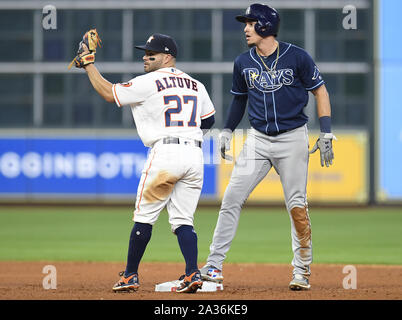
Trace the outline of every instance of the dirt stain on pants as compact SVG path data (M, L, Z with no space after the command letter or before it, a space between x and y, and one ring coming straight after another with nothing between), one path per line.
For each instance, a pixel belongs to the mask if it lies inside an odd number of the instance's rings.
M311 229L310 220L307 212L307 208L293 207L295 208L291 209L291 214L296 232L301 248L307 248L310 246L311 238Z
M146 188L143 195L145 200L150 203L153 203L164 200L170 195L178 179L177 177L173 176L167 171L160 171L158 174Z

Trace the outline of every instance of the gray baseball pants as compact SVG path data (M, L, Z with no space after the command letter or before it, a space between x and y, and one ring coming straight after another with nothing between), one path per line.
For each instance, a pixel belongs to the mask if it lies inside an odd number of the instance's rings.
M307 124L291 131L275 136L268 136L253 129L249 130L244 146L237 159L228 185L223 198L216 227L214 233L209 255L206 263L222 270L222 265L236 233L242 207L251 193L273 166L279 176L283 188L286 206L291 222L291 228L292 248L294 256L292 262L293 274L301 274L310 277L310 266L312 259L311 225L308 213L306 191L309 153Z

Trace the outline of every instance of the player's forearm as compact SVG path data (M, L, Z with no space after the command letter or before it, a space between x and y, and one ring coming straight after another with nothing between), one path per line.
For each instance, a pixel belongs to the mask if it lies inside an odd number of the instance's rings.
M325 85L322 85L313 92L315 96L317 104L317 114L319 119L320 127L320 131L326 133L330 133L331 131L331 109L329 95L326 89Z
M112 88L113 84L108 81L104 78L102 76L94 65L95 64L91 64L87 66L86 65L85 69L92 85L97 92L102 97L108 102L114 103L114 100Z
M317 114L319 118L323 117L324 116L331 116L331 109L329 95L326 89L325 85L320 86L320 87L313 91L313 93L315 96L317 104Z
M230 106L227 114L228 114L224 127L229 129L233 132L242 119L246 108L248 97L247 95L241 95L237 96L238 95L234 96L232 102Z

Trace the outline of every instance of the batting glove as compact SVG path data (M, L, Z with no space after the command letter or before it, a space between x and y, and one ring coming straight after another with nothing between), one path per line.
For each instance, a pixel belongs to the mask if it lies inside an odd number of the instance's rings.
M332 147L332 139L337 140L335 136L331 133L323 133L321 132L319 137L316 142L311 151L309 151L309 155L310 154L314 153L318 148L320 150L320 154L321 166L323 167L325 162L326 167L329 167L331 165L334 158L334 153Z
M229 155L226 154L226 152L230 150L230 145L232 137L232 131L229 129L223 129L221 133L219 135L220 145L221 157L224 159L231 161L233 160L233 157Z

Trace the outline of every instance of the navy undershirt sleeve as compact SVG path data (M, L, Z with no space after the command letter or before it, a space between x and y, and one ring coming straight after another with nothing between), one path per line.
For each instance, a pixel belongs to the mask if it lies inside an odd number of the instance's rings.
M214 115L211 116L205 119L202 119L201 122L200 128L203 129L210 129L213 125L215 122L215 120Z
M242 119L245 112L247 103L248 95L235 95L233 98L232 102L228 110L226 121L224 127L224 129L228 128L233 131L234 131Z

